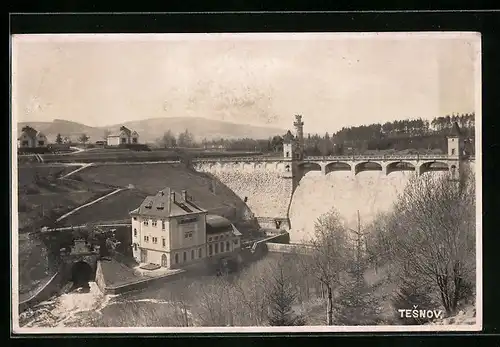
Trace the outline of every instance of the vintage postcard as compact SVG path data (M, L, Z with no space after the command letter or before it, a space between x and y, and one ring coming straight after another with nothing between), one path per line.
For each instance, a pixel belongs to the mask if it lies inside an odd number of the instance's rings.
M11 41L12 93L12 320L14 333L45 333L272 332L479 331L482 327L481 161L481 37L479 33L429 32L421 33L366 33L14 35Z

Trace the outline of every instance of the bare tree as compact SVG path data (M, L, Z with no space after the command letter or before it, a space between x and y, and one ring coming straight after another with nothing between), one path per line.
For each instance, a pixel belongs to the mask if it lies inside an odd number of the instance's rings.
M84 145L85 147L85 145L89 140L89 136L88 136L84 133L79 136L78 141Z
M392 244L392 255L405 273L411 276L433 284L439 294L440 301L448 314L453 314L466 289L474 282L475 266L475 184L474 176L471 170L464 168L459 181L452 181L448 175L425 174L410 181L405 190L396 203L395 210L391 219L387 226L388 238Z
M168 129L158 141L159 145L164 148L172 148L176 147L177 142L174 134L169 130Z
M344 228L336 211L332 210L318 219L315 225L315 233L310 243L312 250L306 266L309 272L319 280L326 290L327 294L327 325L333 325L333 295L335 288L341 284L341 274L345 271L347 263L347 236Z

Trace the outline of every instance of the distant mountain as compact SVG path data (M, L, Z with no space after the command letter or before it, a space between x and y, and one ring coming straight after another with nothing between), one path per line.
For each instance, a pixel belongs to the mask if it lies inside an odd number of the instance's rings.
M55 120L52 122L24 122L18 123L18 134L20 134L22 127L26 125L30 125L37 130L41 131L48 137L49 141L54 141L59 132L63 137L67 136L76 141L83 132L90 137L90 142L102 140L106 131L117 132L122 125L138 132L140 137L140 141L150 143L161 137L167 130L171 130L175 135L188 129L195 137L199 141L206 137L207 140L221 138L245 138L266 139L273 136L283 134L287 131L283 129L249 125L191 117L157 118L126 122L105 127L92 127L79 123L63 120Z
M70 137L73 141L77 141L79 136L84 133L89 136L91 142L102 140L104 135L104 129L96 127L92 127L82 124L70 121L56 119L52 122L19 122L17 131L19 136L24 126L28 125L39 131L43 132L47 137L49 142L54 142L58 133L65 137Z

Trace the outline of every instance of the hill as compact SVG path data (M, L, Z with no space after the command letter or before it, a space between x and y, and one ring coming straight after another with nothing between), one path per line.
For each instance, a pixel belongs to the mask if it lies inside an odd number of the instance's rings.
M104 133L104 129L101 128L88 126L80 123L60 119L56 119L52 122L19 122L17 132L19 136L24 126L28 125L45 134L50 142L54 142L58 133L65 137L69 137L72 141L77 142L79 136L84 133L90 137L90 141L95 142L103 139Z
M140 134L142 140L149 142L161 137L167 130L171 130L175 134L179 134L187 129L195 136L195 140L200 141L204 138L208 140L221 138L228 139L242 138L267 139L276 135L284 134L287 131L283 129L247 125L196 117L177 117L173 118L156 118L137 121L127 122L122 125L135 130ZM108 127L113 131L117 130L122 124Z
M49 141L54 141L59 132L63 137L68 136L75 142L82 133L87 134L90 138L90 142L102 140L104 135L107 130L115 132L123 125L139 133L141 142L153 142L164 134L168 129L175 134L182 133L186 128L194 135L196 140L201 140L205 138L208 140L222 138L226 139L243 138L266 139L273 136L285 133L286 131L282 129L247 125L228 122L211 120L203 118L185 117L177 117L173 118L157 118L134 121L102 127L92 127L80 123L64 120L57 119L52 122L22 122L18 123L18 136L23 126L29 125L38 130L43 132L48 137Z

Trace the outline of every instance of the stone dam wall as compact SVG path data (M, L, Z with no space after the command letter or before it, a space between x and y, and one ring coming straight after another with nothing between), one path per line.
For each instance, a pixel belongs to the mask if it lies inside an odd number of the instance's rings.
M396 171L388 174L380 171L363 171L355 175L352 171L334 171L326 174L316 171L309 172L302 177L294 191L292 179L283 177L286 163L236 163L199 163L195 165L196 170L212 174L232 190L243 200L247 199L246 203L255 217L274 218L289 218L291 227L289 231L291 243L304 243L313 235L315 223L320 216L335 208L346 225L353 229L357 228L357 216L359 211L361 228L368 226L376 218L379 213L389 212L415 172L409 171ZM425 172L424 175L443 175L444 171ZM474 162L466 164L473 171L475 167Z
M244 201L255 217L260 218L287 218L288 210L289 205L293 191L292 179L283 177L286 163L282 162L252 163L222 163L198 163L193 166L196 170L214 175Z

